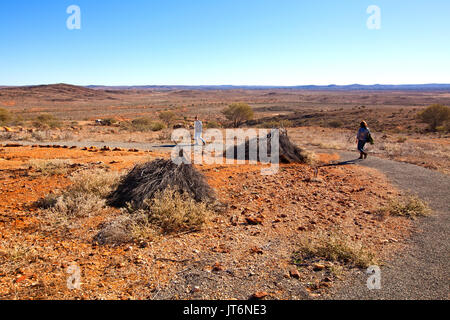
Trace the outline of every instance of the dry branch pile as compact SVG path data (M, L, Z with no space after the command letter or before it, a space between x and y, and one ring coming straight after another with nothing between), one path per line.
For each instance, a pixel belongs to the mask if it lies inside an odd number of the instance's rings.
M313 160L310 154L304 150L301 149L295 145L291 142L286 131L284 130L280 130L279 139L279 159L280 163L311 163ZM264 159L260 159L259 144L262 143L267 143L267 157L271 158L271 150L272 144L271 142L272 136L270 132L264 139L262 142L260 138L256 138L257 154L257 161L263 162ZM227 150L224 154L224 157L228 157L232 154L232 158L242 160L249 160L250 141L246 140L244 148L245 148L245 159L238 158L238 153L239 147L234 145L234 154L231 150ZM251 141L254 143L256 141Z
M163 191L170 187L180 192L188 195L198 202L212 202L216 200L214 191L207 183L205 177L190 164L182 164L178 165L170 160L158 159L157 160L137 165L126 175L122 178L118 187L108 198L108 205L115 207L125 207L129 203L134 209L145 208L145 200L153 198L158 191Z

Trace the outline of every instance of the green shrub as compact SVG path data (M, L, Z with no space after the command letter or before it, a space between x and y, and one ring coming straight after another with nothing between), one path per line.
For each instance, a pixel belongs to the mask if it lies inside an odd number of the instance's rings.
M107 119L102 119L102 122L105 124L103 125L110 126L114 124L117 123L117 120L113 118L105 118Z
M2 125L7 123L12 119L11 115L9 111L3 108L0 108L0 124L2 124Z
M213 121L208 121L206 124L206 128L209 129L221 128L222 127L220 123L216 121L212 120Z
M38 116L37 116L35 120L33 122L33 126L37 127L38 128L56 128L61 126L61 122L51 114L42 114Z
M226 108L222 112L229 121L231 121L233 127L237 128L238 127L243 123L248 120L249 120L253 119L254 113L253 109L247 104L243 103L233 103Z
M285 128L292 127L293 125L292 121L288 120L274 120L270 121L266 121L257 126L260 128L264 128L268 129L277 128Z
M154 121L148 118L139 118L134 120L133 120L131 124L131 129L137 131L160 131L165 128L165 124L159 121Z
M333 120L329 122L328 121L328 125L333 128L339 128L343 126L343 123L341 121L337 120Z
M418 115L419 119L425 123L429 125L430 130L436 131L438 127L443 125L445 123L450 120L450 108L439 104L434 104L421 111Z
M175 120L176 116L172 111L161 111L159 115L159 119L164 122L167 126L171 126L169 125Z

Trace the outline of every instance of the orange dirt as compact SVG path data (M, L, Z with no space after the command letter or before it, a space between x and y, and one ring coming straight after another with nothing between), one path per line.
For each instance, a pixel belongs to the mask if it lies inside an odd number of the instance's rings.
M308 283L321 283L321 278L330 276L325 272L315 272L309 267L302 269L299 279L287 275L292 267L292 256L300 239L312 233L329 232L339 225L354 241L360 241L382 259L401 247L402 239L407 238L410 228L409 220L397 217L378 217L372 212L397 193L377 171L353 166L321 168L316 180L311 168L305 165L282 165L278 174L271 176L261 176L259 165L198 165L216 191L221 202L228 204L228 209L219 215L201 232L162 237L154 242L140 246L133 244L114 247L93 245L92 240L100 224L119 212L114 209L107 209L100 214L82 219L74 229L53 233L46 232L38 219L41 212L33 207L34 202L49 193L68 186L69 178L61 176L44 177L28 168L27 161L31 159L70 159L75 163L89 163L96 167L101 162L115 170L123 170L137 163L165 155L150 152L104 151L91 152L80 150L21 147L17 148L4 148L0 153L0 299L113 299L202 298L221 299L232 298L245 299L259 291L267 291L270 299L299 298L287 289L289 285L304 285L312 296L322 292L322 286L311 287ZM75 262L81 269L82 282L80 291L67 289L68 267ZM199 290L191 291L193 283L186 281L185 274L187 269L209 275ZM335 155L322 154L319 159L324 162L338 159ZM287 287L271 285L281 276ZM339 277L333 277L332 282L339 281ZM256 218L257 224L248 223ZM249 269L254 274L249 279Z

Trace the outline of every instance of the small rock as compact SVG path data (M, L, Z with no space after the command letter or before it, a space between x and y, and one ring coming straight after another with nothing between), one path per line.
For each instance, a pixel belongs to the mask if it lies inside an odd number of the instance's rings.
M246 222L250 225L255 225L262 224L263 220L262 218L256 217L246 217Z
M313 270L316 271L320 271L324 269L325 269L325 265L319 263L315 263L314 265L313 263Z
M301 278L300 277L300 274L297 268L291 268L289 271L290 278L291 277L297 279Z
M212 271L221 271L225 268L218 262L216 262L212 267Z
M254 254L263 254L263 250L261 248L257 247L254 247L250 249L250 252Z
M268 293L264 291L260 291L262 292L257 292L252 295L252 298L255 299L262 299L266 297L267 295L268 297Z
M196 293L200 291L200 287L198 286L194 286L194 287L191 291L192 293Z

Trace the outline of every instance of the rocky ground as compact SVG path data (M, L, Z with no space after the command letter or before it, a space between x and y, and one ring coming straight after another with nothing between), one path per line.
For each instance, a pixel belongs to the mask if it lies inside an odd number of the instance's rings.
M217 193L219 200L227 205L227 209L219 214L200 232L163 236L150 243L109 246L96 245L92 240L102 223L118 213L110 208L80 221L72 229L49 232L45 222L40 219L42 212L32 204L49 193L69 186L68 175L77 170L88 170L99 167L122 170L132 167L134 163L168 155L159 153L134 150L113 150L24 147L2 146L0 152L0 299L247 299L252 297L270 299L303 299L318 298L359 269L345 264L318 259L299 262L294 258L300 242L321 234L332 234L337 231L345 233L351 242L375 253L377 261L382 262L394 253L404 249L404 242L411 230L411 222L408 218L376 215L375 211L399 193L382 174L373 169L350 166L321 168L316 176L313 169L306 165L282 165L278 174L271 176L261 176L259 165L208 165L198 166ZM29 167L29 159L70 159L72 165L65 174L47 176ZM68 290L69 266L74 263L79 266L81 273L81 289ZM320 155L323 163L338 159L337 155Z

